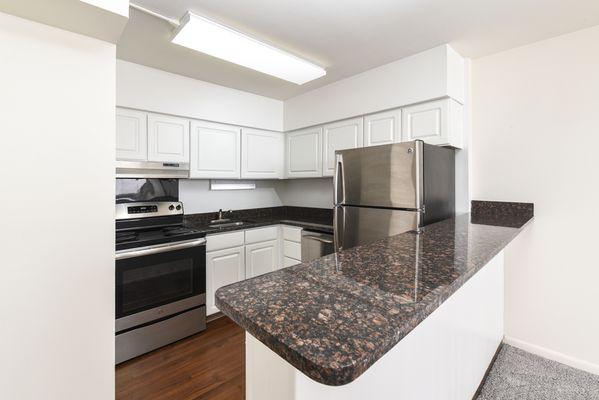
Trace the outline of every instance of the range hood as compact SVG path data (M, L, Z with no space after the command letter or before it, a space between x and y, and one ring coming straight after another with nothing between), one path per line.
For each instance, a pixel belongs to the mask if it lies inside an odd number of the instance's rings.
M116 161L116 178L189 178L189 163L170 163L139 161Z

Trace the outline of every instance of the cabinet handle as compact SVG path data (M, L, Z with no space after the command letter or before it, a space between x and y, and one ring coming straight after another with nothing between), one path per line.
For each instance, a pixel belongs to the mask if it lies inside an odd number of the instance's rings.
M315 240L324 243L329 244L333 244L333 240L327 239L317 236L308 235L304 235L302 238Z
M138 257L161 253L185 249L206 244L206 238L200 238L202 239L188 241L177 243L169 243L161 245L130 249L118 251L116 252L115 257L116 260L120 260L129 258Z
M345 186L343 171L343 156L340 154L336 154L336 167L335 172L333 190L334 188L334 201L335 205L343 204L345 200L344 186Z

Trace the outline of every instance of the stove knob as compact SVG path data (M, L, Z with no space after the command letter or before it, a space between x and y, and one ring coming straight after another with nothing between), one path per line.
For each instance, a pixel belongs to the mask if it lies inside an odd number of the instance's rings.
M181 205L177 205L176 208L176 210L181 210Z
M169 207L170 212L171 211L174 210L175 207L171 204Z

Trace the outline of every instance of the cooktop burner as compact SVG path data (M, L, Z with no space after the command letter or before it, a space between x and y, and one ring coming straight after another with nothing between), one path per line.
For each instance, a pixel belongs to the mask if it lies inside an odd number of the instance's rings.
M188 228L184 226L175 226L171 227L167 227L163 228L163 232L165 236L173 236L177 235L186 234L193 232L193 229Z
M137 233L135 232L129 232L125 231L127 232L116 232L116 242L117 244L121 243L135 240L137 237Z
M142 247L165 243L175 242L189 240L204 237L205 233L183 225L174 226L151 228L131 229L124 231L116 231L116 244L117 250L138 247Z

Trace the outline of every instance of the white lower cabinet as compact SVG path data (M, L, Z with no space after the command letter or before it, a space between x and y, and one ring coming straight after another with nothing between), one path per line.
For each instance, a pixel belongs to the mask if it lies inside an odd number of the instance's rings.
M301 261L285 256L284 255L283 262L283 266L284 268L296 265L301 263Z
M301 246L302 228L298 227L288 226L282 225L282 243L283 267L289 267L301 263Z
M278 245L277 240L272 240L263 242L245 245L246 267L246 278L252 278L278 269L279 261Z
M207 236L206 257L206 302L207 316L219 312L215 304L215 292L221 287L269 272L274 271L285 266L289 266L289 262L283 260L283 252L280 244L283 240L283 235L279 225L273 225L254 229L242 230ZM299 237L296 232L301 232L301 228L291 228L293 237ZM294 260L294 264L299 263L298 259Z
M217 289L223 286L231 284L245 279L245 256L244 245L232 248L208 252L206 255L206 291L207 295L206 302L207 315L213 314L219 311L215 304L215 300L214 295Z

